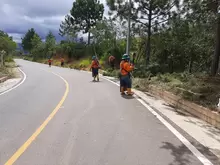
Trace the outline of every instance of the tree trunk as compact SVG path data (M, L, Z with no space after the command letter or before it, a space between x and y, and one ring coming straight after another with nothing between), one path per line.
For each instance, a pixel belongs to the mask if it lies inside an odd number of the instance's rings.
M88 45L90 45L90 32L88 32Z
M152 17L152 4L151 3L153 2L150 2L149 10L148 23L148 36L147 40L146 53L146 65L148 65L150 60L151 46L151 31Z
M5 58L6 54L4 52L3 57L3 66L5 66Z
M189 63L189 73L192 73L193 61L193 55L191 55Z
M212 64L211 69L211 76L215 76L218 70L219 64L220 48L220 17L218 17L217 32L216 39L216 43L215 52L213 56Z
M145 52L146 46L145 47L146 43L145 45L146 41L141 41L141 44L139 49L138 50L137 55L136 62L140 62L138 61L142 58L140 57L143 56L143 55L146 51ZM142 44L142 42L143 42L143 43ZM145 48L145 49L144 50L144 48ZM143 52L142 53L142 51L143 51Z
M117 32L115 32L114 35L115 35L114 38L114 48L116 48L117 42Z

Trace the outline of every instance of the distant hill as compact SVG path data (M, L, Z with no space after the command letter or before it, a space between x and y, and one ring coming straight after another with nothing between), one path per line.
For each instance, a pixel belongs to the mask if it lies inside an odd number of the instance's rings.
M82 37L78 37L73 40L78 43L87 42L87 38ZM17 43L17 47L16 50L19 51L24 51L21 43ZM58 40L57 43L58 43L62 40ZM66 40L65 39L64 36L62 39ZM92 38L91 41L92 43ZM25 53L27 53L26 51ZM59 37L59 39L60 39L60 38Z

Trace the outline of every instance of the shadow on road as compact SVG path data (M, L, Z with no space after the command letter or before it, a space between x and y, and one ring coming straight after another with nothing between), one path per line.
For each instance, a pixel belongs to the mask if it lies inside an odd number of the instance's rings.
M90 81L90 83L99 83L103 81L98 80L100 81L92 81L94 80Z
M192 154L183 144L179 146L176 146L171 143L167 142L163 142L163 146L161 148L163 149L170 150L172 155L174 156L174 162L169 164L170 165L188 165L192 163L192 162L189 161L189 155L193 155Z
M195 157L191 151L183 144L179 146L176 146L171 143L167 142L163 142L163 146L161 148L163 149L170 150L172 155L174 156L174 162L169 164L170 165L186 165L193 164L193 162L190 162L190 157ZM197 142L191 142L193 141L189 142L194 146L209 160L214 164L217 165L217 164L219 165L220 163L220 161L217 156L210 152L209 148L206 147L202 145Z
M135 97L134 96L122 95L121 95L123 98L128 99L134 99Z

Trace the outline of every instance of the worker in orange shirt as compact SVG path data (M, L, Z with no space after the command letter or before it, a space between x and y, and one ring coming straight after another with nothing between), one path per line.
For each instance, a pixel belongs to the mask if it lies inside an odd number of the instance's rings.
M110 65L112 68L113 69L114 69L115 61L115 57L112 55L109 56L109 60L108 60Z
M52 61L50 57L48 61L49 67L51 67Z
M62 56L60 59L61 63L61 67L65 66L64 65L64 58Z
M94 79L92 80L95 81L96 81L96 77L98 82L99 80L99 72L98 72L100 67L98 59L97 60L96 56L93 56L92 59L92 63L90 68L90 72L92 69L92 75Z
M125 88L127 88L127 93L128 95L132 95L134 94L131 90L132 83L131 80L131 76L130 72L133 71L134 67L131 63L130 65L129 59L130 59L128 55L126 54L125 53L122 57L122 62L120 64L120 90L122 95L125 94Z

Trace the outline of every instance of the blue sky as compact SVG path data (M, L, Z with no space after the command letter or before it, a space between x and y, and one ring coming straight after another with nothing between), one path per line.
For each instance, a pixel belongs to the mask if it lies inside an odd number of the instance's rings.
M58 29L59 31L59 26L65 15L68 14L74 0L62 0L64 1L58 0L0 0L0 29L6 32L13 37L16 42L20 42L20 38L27 32L27 30L33 27L42 38L43 40L50 29L59 41ZM105 4L105 0L100 1ZM105 15L108 13L105 11ZM105 7L106 9L106 4Z

